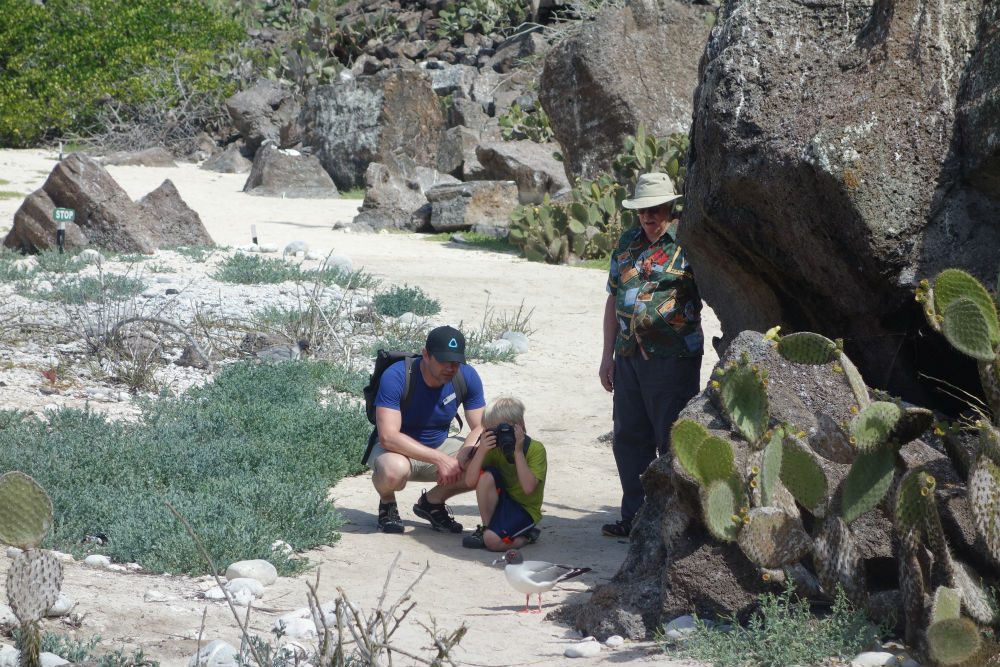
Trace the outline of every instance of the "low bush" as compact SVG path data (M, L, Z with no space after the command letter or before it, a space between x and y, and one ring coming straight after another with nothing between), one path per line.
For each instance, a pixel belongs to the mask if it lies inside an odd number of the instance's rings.
M712 627L699 620L695 633L674 644L661 637L659 641L665 652L675 656L704 661L716 667L786 667L790 665L812 666L829 664L831 658L848 660L874 645L878 645L886 630L871 623L863 611L853 608L842 590L838 590L833 606L828 615L819 617L813 615L808 601L797 598L790 584L783 593L760 595L758 611L744 628L732 619L723 627Z
M39 253L35 256L38 271L53 273L77 273L87 266L87 264L76 260L79 253L73 252L60 253L56 250L48 250Z
M503 140L520 140L527 139L537 143L549 142L554 140L554 134L551 128L549 119L543 108L539 106L529 111L524 111L519 104L513 103L507 113L498 116L498 122Z
M204 573L207 567L188 534L163 504L168 500L192 525L219 568L241 559L267 558L287 575L301 566L271 551L272 542L281 538L299 551L335 541L340 521L326 493L343 476L361 471L359 460L370 429L360 402L323 394L329 390L359 392L359 375L324 362L275 364L239 363L226 368L208 385L190 390L178 398L163 398L146 404L137 423L112 422L96 413L63 408L40 419L20 413L0 412L0 470L20 469L36 478L51 494L57 519L47 546L76 554L105 553L118 562L137 562L153 572ZM107 543L83 542L87 535L105 538Z
M419 287L410 287L405 285L402 287L394 286L387 291L377 294L373 301L376 311L383 316L398 317L408 312L421 316L435 315L440 312L440 304L437 300L430 297Z
M145 289L146 285L139 279L119 274L105 273L99 276L81 276L55 281L51 291L30 291L31 298L73 305L79 305L109 300L118 301L135 297Z
M238 284L274 284L288 281L303 282L313 282L325 285L335 284L344 288L363 289L373 287L379 282L375 278L361 269L354 271L344 271L335 267L325 269L303 270L297 265L282 259L261 257L256 255L237 253L220 263L216 270L210 277L216 281Z

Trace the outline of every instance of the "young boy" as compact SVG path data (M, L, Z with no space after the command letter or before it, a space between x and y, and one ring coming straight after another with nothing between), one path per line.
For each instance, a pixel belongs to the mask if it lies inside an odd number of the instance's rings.
M467 485L476 489L477 500L482 523L474 533L464 537L462 543L465 548L485 548L491 551L504 551L536 542L540 532L536 525L540 520L547 464L546 452L542 443L532 439L525 433L524 404L515 398L503 397L487 406L483 419L484 430L466 469L465 480Z

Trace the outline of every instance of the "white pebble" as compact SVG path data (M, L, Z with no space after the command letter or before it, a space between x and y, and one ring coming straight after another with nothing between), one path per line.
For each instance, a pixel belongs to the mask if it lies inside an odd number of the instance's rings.
M76 604L64 593L60 592L56 602L47 610L46 615L48 617L58 617L67 615L73 608Z
M677 641L685 638L696 630L696 622L693 616L687 615L683 615L672 620L664 626L664 635L668 638Z
M259 252L264 253L274 253L278 252L279 247L275 244L258 244Z
M625 641L623 637L619 635L612 635L605 640L605 645L611 648L617 648L623 645Z
M513 350L513 345L510 340L499 339L488 342L484 346L484 347L497 353L502 354L507 352Z
M0 667L19 667L19 651L11 645L0 646Z
M325 270L336 269L344 273L349 273L353 271L353 263L349 256L339 254L331 254L325 258L322 264L322 268Z
M81 251L76 257L76 261L89 264L93 264L100 266L104 263L105 259L99 251L91 248L88 248Z
M280 624L283 629L283 636L292 639L310 639L318 637L314 621L310 618L294 618Z
M305 258L305 253L307 253L309 249L308 243L302 240L297 240L289 243L284 247L283 255L290 255L297 256L301 252Z
M69 664L69 661L51 652L42 652L39 656L39 664L43 667L55 667L62 665Z
M237 664L238 653L237 649L228 643L222 640L217 639L212 641L205 646L196 654L191 657L188 662L188 667L235 667Z
M0 604L0 626L12 626L20 624L9 606L5 604Z
M501 338L510 341L515 352L519 354L522 354L527 352L529 348L529 341L527 335L521 332L511 331L507 331L502 334Z
M17 547L9 546L6 550L6 556L11 559L16 558L23 551Z
M593 657L599 654L601 650L601 644L589 637L588 639L569 646L564 651L564 656L572 658L589 657Z
M226 600L226 595L222 588L217 585L211 588L210 588L204 592L204 598L210 600Z
M111 561L108 556L97 554L90 554L84 560L84 565L94 568L106 569L111 565Z
M919 667L917 663L911 659L901 656L897 659L897 655L886 651L868 651L858 655L850 662L850 667L892 667L915 666Z
M165 602L168 598L166 594L160 591L154 589L150 589L144 593L143 598L145 602Z
M271 551L273 552L282 554L286 556L291 556L294 552L293 546L282 540L276 540L271 545Z
M274 565L267 561L262 559L241 561L231 564L226 571L226 576L227 580L231 580L243 577L255 579L265 586L273 584L277 579L277 571Z

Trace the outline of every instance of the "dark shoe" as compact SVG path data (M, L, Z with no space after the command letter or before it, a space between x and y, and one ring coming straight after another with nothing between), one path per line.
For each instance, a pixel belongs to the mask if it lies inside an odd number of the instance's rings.
M413 507L413 511L415 515L430 522L432 528L436 531L444 531L454 533L461 533L463 529L462 525L454 520L451 510L444 503L434 504L427 501L426 496L426 491L424 491L419 500Z
M632 527L631 521L624 520L620 520L612 524L606 524L602 526L602 534L606 536L622 538L626 538L630 535Z
M536 543L542 532L537 527L533 527L525 532L524 536L527 540L527 544L532 544Z
M377 521L378 530L385 533L400 534L404 532L404 527L400 517L396 503L380 503L378 513L378 523Z
M475 549L481 549L485 548L485 544L484 537L485 527L480 524L472 534L464 536L462 540L462 546L466 548Z

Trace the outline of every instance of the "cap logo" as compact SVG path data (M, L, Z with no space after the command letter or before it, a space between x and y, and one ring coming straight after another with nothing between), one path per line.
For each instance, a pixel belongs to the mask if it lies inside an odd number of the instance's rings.
M449 341L448 346L449 348L456 349L458 348L458 344L457 339L453 338Z

